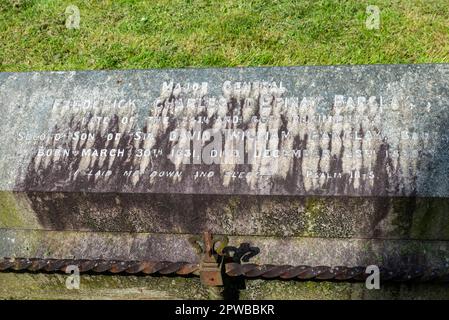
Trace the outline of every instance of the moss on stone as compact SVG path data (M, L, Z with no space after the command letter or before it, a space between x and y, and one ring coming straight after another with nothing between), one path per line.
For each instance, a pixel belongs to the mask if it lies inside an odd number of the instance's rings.
M268 281L267 280L256 280L246 280L246 290L243 290L240 295L241 299L306 299L350 299L351 295L351 283L345 283L318 282L308 281L292 281L274 280Z
M241 299L290 299L294 300L301 299L331 299L335 300L342 299L353 299L357 300L364 299L449 299L449 291L446 285L442 284L421 284L381 283L381 288L378 290L374 289L370 290L366 289L365 283L361 282L354 283L348 282L306 281L258 280L246 280L246 289L241 291L240 296Z
M320 215L323 211L323 202L320 198L308 197L310 198L306 198L305 209L305 223L304 236L315 236L316 234L315 230L317 221L316 221Z
M19 226L23 223L22 218L17 208L15 199L12 193L2 191L4 192L0 192L0 227L15 227Z
M444 199L437 198L433 199L419 199L417 203L417 207L415 211L413 222L411 229L411 237L416 238L438 239L443 240L449 240L449 199Z
M0 191L0 227L5 228L41 228L34 213L29 207L29 205L26 200L26 196L18 193L6 191Z
M391 223L394 228L393 232L395 236L402 237L408 237L410 233L410 229L412 224L414 212L416 205L416 198L398 198L391 200L391 205L393 212L392 219Z
M79 289L67 289L66 282L68 275L62 274L24 273L16 273L8 272L6 273L0 273L0 298L3 299L207 299L208 295L207 290L202 287L198 278L135 276L130 275L126 276L106 275L81 275Z
M236 196L233 196L229 198L228 203L229 209L233 212L239 208L240 204L240 198Z

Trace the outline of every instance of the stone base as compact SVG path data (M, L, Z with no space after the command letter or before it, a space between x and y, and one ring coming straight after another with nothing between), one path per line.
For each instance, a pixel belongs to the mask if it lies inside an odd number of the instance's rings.
M81 275L80 289L67 290L65 283L68 275L60 274L6 273L0 273L0 299L139 299L208 299L212 298L208 289L201 286L199 278L164 277L146 276L135 276ZM449 289L446 284L417 284L411 285L390 283L381 286L381 290L366 290L364 283L307 282L272 280L246 280L243 288L233 293L234 298L253 300L254 299L382 299L449 299Z

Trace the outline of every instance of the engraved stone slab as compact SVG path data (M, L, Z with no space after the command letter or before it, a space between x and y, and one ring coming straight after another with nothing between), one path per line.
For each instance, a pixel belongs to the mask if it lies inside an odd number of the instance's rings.
M152 70L7 73L0 73L0 131L0 190L84 192L282 195L410 196L449 197L449 64L429 65L393 65Z

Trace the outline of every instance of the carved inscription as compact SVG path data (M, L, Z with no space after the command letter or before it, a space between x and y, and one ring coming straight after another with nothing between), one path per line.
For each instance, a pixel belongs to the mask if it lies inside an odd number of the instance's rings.
M421 125L425 117L436 112L433 99L416 99L395 83L383 90L352 90L348 94L341 85L337 91L326 88L321 91L296 90L292 82L274 78L266 79L246 79L243 75L241 81L227 80L210 82L207 78L196 81L180 81L174 77L152 84L151 89L158 93L152 97L141 96L137 90L130 96L125 90L123 96L94 95L90 96L55 96L51 100L48 116L48 129L37 132L22 128L14 133L16 143L30 146L31 160L26 170L26 178L20 183L27 188L60 190L67 189L154 192L279 194L305 195L309 194L388 195L410 195L416 192L419 174L435 161L439 148L449 142L449 131L441 131L441 126Z

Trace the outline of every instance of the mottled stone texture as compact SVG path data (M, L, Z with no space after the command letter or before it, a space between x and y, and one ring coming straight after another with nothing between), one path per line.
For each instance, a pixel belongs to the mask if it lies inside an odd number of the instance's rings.
M229 236L229 246L238 247L243 243L249 243L251 247L259 247L259 253L251 258L250 262L261 264L321 265L336 266L341 265L354 266L379 265L390 268L401 268L414 267L446 269L449 267L449 259L447 254L449 245L447 241L441 241L374 239L351 239L291 237L287 238L250 236ZM46 258L136 260L165 261L183 261L193 263L198 263L200 258L189 243L189 238L194 235L185 234L181 235L136 233L122 233L50 231L0 229L0 256L9 257L31 257Z
M68 275L60 274L40 274L0 273L0 299L7 299L145 299L207 299L212 298L207 288L202 287L198 278L188 278L156 277L87 275L81 276L80 290L69 290L64 286ZM233 291L231 297L248 300L279 299L330 299L334 300L385 299L449 299L449 291L446 284L420 284L410 285L390 283L383 285L380 290L366 290L364 283L348 283L308 282L270 280L248 280Z
M245 241L260 249L260 253L249 260L255 263L329 265L347 265L351 266L373 264L396 268L420 265L425 268L448 268L448 241L350 239L253 237L230 237L230 245L236 246ZM191 248L186 245L189 235L135 234L120 233L19 230L0 229L0 255L14 257L24 256L62 258L72 258L149 259L181 260L198 263L198 258ZM63 274L9 273L0 273L0 299L191 299L212 299L209 289L202 287L198 278L122 275L103 275L81 274L80 290L67 290L65 284L68 275ZM314 282L249 279L243 282L234 278L227 290L228 298L253 299L449 299L449 291L446 284L415 284L381 283L381 290L366 290L364 283L336 282Z
M74 289L70 290L66 288L67 275L61 274L17 273L0 273L0 299L30 299L37 300L60 299L91 300L103 299L107 300L112 299L152 300L167 299L187 299L191 300L200 299L209 299L209 295L207 289L202 286L198 279L192 278L171 277L131 276L91 275L81 275L80 290Z
M155 194L80 193L38 192L23 193L0 192L0 227L55 230L116 231L134 232L199 233L207 229L217 234L240 235L291 236L404 239L430 239L449 240L449 198L416 198L304 197L282 196L254 196Z
M449 68L447 64L419 65L156 70L0 73L0 133L0 256L64 258L145 259L199 262L188 240L189 236L208 230L215 234L228 234L234 247L247 242L261 250L251 263L330 265L380 265L394 268L412 266L448 268L449 246ZM86 291L68 292L63 287L64 275L0 274L0 297L63 298L208 298L196 279L86 276ZM240 293L242 298L381 298L448 297L448 291L440 286L412 286L392 285L379 291L366 291L360 284L310 283L253 280ZM212 151L221 152L221 156L211 157Z
M449 195L449 155L448 151L449 67L445 64L430 65L390 65L268 68L202 69L66 72L0 73L0 107L4 116L0 119L0 128L3 136L0 142L0 190L31 191L212 194L329 195L366 196L416 196L443 197Z

